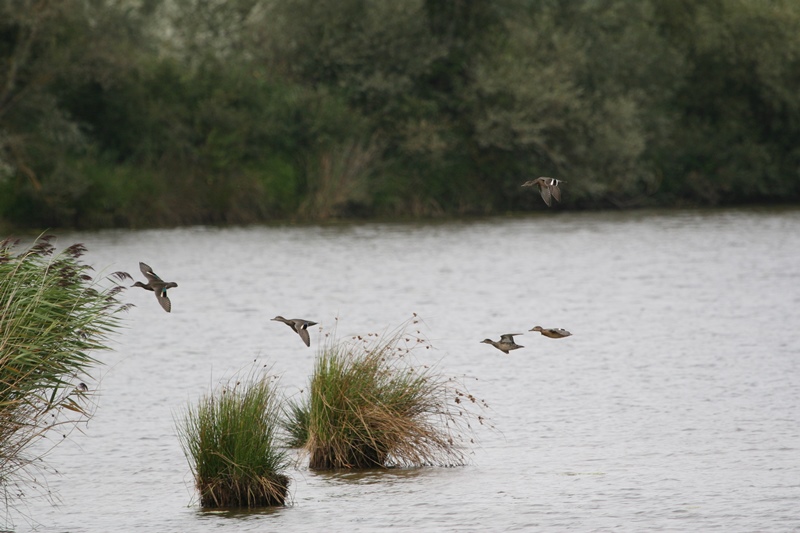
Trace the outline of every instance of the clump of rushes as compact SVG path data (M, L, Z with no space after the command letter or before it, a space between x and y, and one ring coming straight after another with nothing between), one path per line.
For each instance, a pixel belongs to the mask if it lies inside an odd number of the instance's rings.
M276 430L280 426L281 409L274 379L266 374L251 373L244 381L232 380L201 399L196 407L189 406L184 417L176 423L182 447L192 470L202 508L248 508L284 505L290 479L281 472L288 466L286 452L277 445Z
M331 339L318 356L310 384L308 401L293 404L288 425L294 443L304 439L311 469L378 468L398 466L451 465L464 464L465 431L473 429L469 421L484 421L467 407L468 403L486 406L460 390L458 380L444 377L429 366L412 367L408 356L414 349L431 347L419 333L409 334L410 327L419 321L415 318L389 334L357 336L342 342Z
M290 448L303 448L308 441L308 433L310 410L306 396L300 400L292 399L288 399L285 405L285 412L282 421L285 432L289 436L285 440L286 446Z
M52 236L42 236L29 248L16 254L20 242L7 239L0 243L0 484L8 497L10 484L39 479L28 469L42 470L41 452L32 457L28 453L30 444L58 428L56 444L74 427L91 416L89 395L81 381L90 381L88 371L99 362L90 353L107 348L107 336L120 326L118 313L129 307L116 297L124 288L117 282L131 278L126 272L116 272L104 279L112 285L102 289L89 274L90 268L79 260L86 250L82 244L74 244L55 256Z

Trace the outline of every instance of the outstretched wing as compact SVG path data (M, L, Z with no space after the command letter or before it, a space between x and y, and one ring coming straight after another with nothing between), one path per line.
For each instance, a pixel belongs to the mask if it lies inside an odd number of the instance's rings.
M310 347L310 337L307 328L318 323L311 321L303 319L292 319L290 324L293 328L299 335L306 345Z
M300 337L306 345L308 347L310 347L310 337L308 332L307 329L303 328L299 328L298 327L297 332Z
M542 198L546 204L546 205L551 206L551 190L549 186L545 185L540 185L540 193Z
M139 263L142 274L147 278L149 282L158 281L162 280L155 274L150 266L142 262Z
M552 186L548 188L550 193L551 193L553 198L559 202L561 201L561 195L560 190L558 187L558 182L556 179L556 182Z
M167 295L167 291L165 287L160 290L156 290L155 293L157 299L159 303L166 312L171 312L171 302Z

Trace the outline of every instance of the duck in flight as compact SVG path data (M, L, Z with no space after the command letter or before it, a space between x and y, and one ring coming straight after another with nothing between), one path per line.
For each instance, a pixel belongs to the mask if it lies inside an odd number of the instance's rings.
M151 267L141 261L139 264L141 271L148 280L147 284L137 281L132 287L139 287L154 292L159 303L166 312L171 312L171 303L167 295L167 289L179 286L174 282L165 282L157 275L153 271Z
M536 326L528 331L535 331L539 332L543 335L550 338L563 338L572 335L569 331L561 328L543 328L540 326Z
M490 339L484 339L481 343L491 344L496 348L505 353L508 354L510 350L518 349L524 347L515 343L513 337L517 335L521 335L521 333L515 333L513 334L503 334L499 341L494 341Z
M287 319L281 316L277 316L271 321L278 321L284 323L294 330L308 347L310 347L310 337L307 328L318 323L303 319Z
M561 196L560 190L558 187L559 183L567 183L565 181L547 177L541 177L525 182L521 187L534 186L534 185L538 186L542 198L547 205L551 207L551 197L560 202Z

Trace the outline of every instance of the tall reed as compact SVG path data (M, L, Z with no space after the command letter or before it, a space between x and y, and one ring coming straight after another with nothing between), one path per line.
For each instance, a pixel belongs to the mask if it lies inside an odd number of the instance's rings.
M464 446L471 421L482 420L463 405L462 398L470 398L475 405L481 403L460 390L457 381L444 376L429 366L414 367L408 363L409 355L415 348L429 347L426 340L406 332L408 324L385 336L374 334L356 337L343 342L332 340L325 346L318 357L310 385L308 403L297 403L290 413L294 419L289 425L294 442L306 438L305 446L310 455L309 467L313 469L368 468L397 466L456 465L465 463ZM302 413L306 420L301 419L296 413Z
M128 308L117 297L123 287L117 282L131 277L125 272L116 272L104 279L112 285L104 289L89 274L91 268L79 260L86 250L82 244L75 244L54 256L53 236L42 236L29 249L14 253L20 242L7 239L0 243L0 484L8 497L8 487L22 478L34 479L36 474L24 475L29 468L42 469L41 452L31 455L29 449L38 438L60 426L59 437L75 425L91 417L89 395L76 388L98 362L91 352L107 349L108 336L120 326L119 312Z
M285 451L277 445L276 431L280 425L280 399L271 376L252 373L243 381L233 379L214 392L202 397L196 407L189 406L181 419L177 420L177 428L182 447L192 470L202 507L215 508L280 506L285 503L290 478L281 473L288 463Z
M352 210L367 207L372 201L370 187L371 180L383 164L381 160L382 145L375 139L365 142L349 139L342 141L335 146L308 157L306 172L309 177L309 188L307 197L300 205L299 214L313 219L326 219L342 216L352 216Z

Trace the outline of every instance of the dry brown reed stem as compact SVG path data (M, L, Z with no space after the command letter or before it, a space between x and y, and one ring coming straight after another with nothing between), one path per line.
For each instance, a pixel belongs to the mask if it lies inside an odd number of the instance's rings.
M321 152L306 165L306 171L309 176L309 192L307 198L300 207L300 214L319 219L325 219L346 214L349 205L366 202L369 195L369 180L376 171L381 156L382 146L374 139L367 142L350 139L343 141L331 148Z

